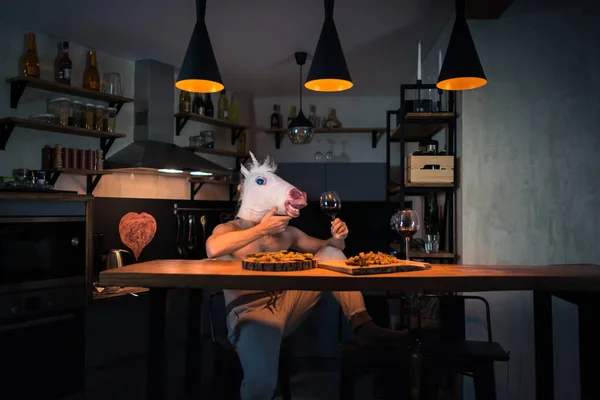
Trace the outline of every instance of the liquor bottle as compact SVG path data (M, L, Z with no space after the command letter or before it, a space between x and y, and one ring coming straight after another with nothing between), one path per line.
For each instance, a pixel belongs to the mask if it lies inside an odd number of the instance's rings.
M236 92L231 93L231 100L228 111L228 118L231 122L235 123L239 123L240 121L240 108L238 100L238 96Z
M190 92L189 92L182 90L180 91L179 102L179 112L186 113L190 113L191 111L191 97Z
M309 120L313 125L313 127L317 127L318 123L318 119L316 115L316 107L314 104L310 104L309 107Z
M218 118L222 120L226 120L228 119L229 107L229 103L227 98L225 89L223 89L220 94L220 96L218 102Z
M97 63L96 52L92 50L88 52L87 61L87 65L85 71L83 75L83 88L99 91L100 87L100 83L99 74Z
M273 112L270 117L270 125L271 129L280 129L281 127L281 117L279 113L279 105L275 104L274 106L273 104Z
M35 34L31 31L28 36L28 47L22 58L22 67L21 69L23 76L40 77L40 66L37 51L35 38Z
M329 108L329 114L327 120L325 124L325 127L329 129L336 128L340 128L341 124L337 118L335 108Z
M69 57L69 43L66 41L62 41L62 53L58 56L57 61L55 68L55 80L59 83L70 85L71 81L72 62Z
M296 107L295 105L291 105L289 115L287 121L287 125L288 129L291 123L295 118L296 116Z
M205 115L209 117L214 117L214 107L210 93L206 93L205 95L204 102L205 111Z
M192 104L192 112L197 114L204 115L205 115L205 107L204 102L202 98L202 94L196 93Z

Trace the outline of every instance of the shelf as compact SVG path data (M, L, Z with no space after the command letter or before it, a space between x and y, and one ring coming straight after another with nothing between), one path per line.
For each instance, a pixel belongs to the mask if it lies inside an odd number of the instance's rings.
M60 133L81 136L97 138L101 139L101 149L107 154L115 139L127 136L121 133L114 133L103 131L91 130L75 127L43 122L39 121L13 117L9 117L0 119L0 150L5 150L6 144L15 127Z
M360 133L371 133L372 137L372 148L376 148L379 141L386 131L386 128L363 127L365 128L316 128L312 129L314 134L337 134ZM288 130L283 128L281 129L266 129L264 133L271 134L275 134L275 139L276 149L279 149L281 144L281 135L287 134Z
M88 201L93 199L93 197L88 195L80 195L75 193L55 192L54 191L48 192L23 192L17 191L15 192L0 190L0 200L42 200L65 201Z
M225 185L229 186L229 200L232 201L234 197L237 192L237 188L240 182L239 181L231 180L226 181L224 180L215 180L207 178L197 177L189 178L190 186L190 199L193 200L201 188L205 184L212 184Z
M192 113L175 113L176 123L176 135L179 136L183 128L189 120L207 124L231 129L231 144L234 145L242 132L250 127L244 125L233 123L228 121Z
M48 174L47 181L54 186L59 177L63 173L73 175L87 176L86 189L86 193L91 196L103 175L109 174L113 173L111 171L101 170L84 170L80 169L58 168L51 169L47 169L44 171Z
M408 188L453 188L455 184L449 183L415 183L405 182L405 187Z
M411 250L409 254L410 259L455 259L456 255L452 253L446 252L435 252L429 253L418 251ZM405 247L404 243L390 243L390 247L396 251L401 252L405 252Z
M26 87L34 88L47 91L91 99L109 103L109 106L116 108L118 113L125 103L133 102L133 99L105 93L98 91L58 83L33 77L17 77L6 79L5 81L11 85L11 97L10 95L11 108L16 108L23 93Z
M397 182L393 182L388 185L388 192L389 196L394 196L399 194L402 192L406 195L424 195L441 191L450 192L456 189L454 185L445 183L441 184L411 184L409 183L402 187Z
M247 153L241 153L233 151L224 150L204 147L187 147L185 148L191 151L200 153L211 154L221 156L236 158L246 159L251 156Z
M104 291L101 293L94 291L93 296L93 301L101 300L129 295L136 297L139 295L137 294L148 292L149 290L148 288L134 287L123 287L120 291L116 292L108 292Z
M408 112L401 119L401 123L392 130L390 134L390 142L401 142L401 129L404 124L404 137L405 142L420 142L428 139L445 128L454 118L454 113L450 112L446 112L442 113L438 112L434 113L412 112Z

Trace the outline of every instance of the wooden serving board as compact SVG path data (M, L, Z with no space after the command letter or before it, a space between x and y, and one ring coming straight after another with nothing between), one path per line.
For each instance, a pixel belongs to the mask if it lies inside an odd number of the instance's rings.
M247 270L258 271L278 272L295 271L305 270L312 269L316 267L316 261L312 260L302 261L280 262L258 262L242 260L242 268Z
M382 274L400 272L418 271L431 269L431 265L426 263L407 261L401 261L395 264L381 265L372 265L363 267L357 266L347 265L345 260L331 260L323 262L319 262L317 267L352 275Z

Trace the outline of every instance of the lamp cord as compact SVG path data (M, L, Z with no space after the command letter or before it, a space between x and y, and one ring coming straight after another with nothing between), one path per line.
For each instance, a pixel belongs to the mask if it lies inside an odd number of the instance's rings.
M302 65L300 65L300 86L299 84L300 90L300 110L298 111L302 111Z

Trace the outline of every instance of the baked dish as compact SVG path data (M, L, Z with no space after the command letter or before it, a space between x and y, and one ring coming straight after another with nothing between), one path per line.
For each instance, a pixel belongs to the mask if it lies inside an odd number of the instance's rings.
M359 266L363 267L371 265L387 265L400 263L402 261L395 257L381 252L373 253L375 252L370 252L366 253L362 252L357 256L351 257L345 262L347 265L354 266Z
M259 252L248 254L244 259L244 261L249 262L263 263L286 262L309 261L313 261L314 254L310 253L303 253L295 252L287 250L276 252Z

